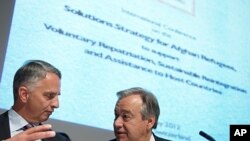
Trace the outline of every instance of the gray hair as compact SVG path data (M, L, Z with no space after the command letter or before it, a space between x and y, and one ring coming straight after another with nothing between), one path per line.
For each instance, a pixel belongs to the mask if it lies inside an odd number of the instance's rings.
M133 87L135 88L131 88L127 89L117 92L118 99L117 103L118 102L125 97L133 95L139 95L141 97L143 104L141 110L142 119L147 119L153 116L154 118L155 116L155 124L153 126L154 130L157 127L159 115L160 115L160 110L159 105L157 99L154 95L154 94L147 90L139 87Z
M30 88L35 85L37 81L44 79L48 72L56 74L61 80L61 72L56 68L52 65L44 61L40 60L28 60L19 68L15 74L13 82L13 87L14 101L16 101L18 97L18 90L21 86L25 86L29 88Z

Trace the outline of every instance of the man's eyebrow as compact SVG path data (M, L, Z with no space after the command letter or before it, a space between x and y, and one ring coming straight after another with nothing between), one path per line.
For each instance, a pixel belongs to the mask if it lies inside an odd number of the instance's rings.
M49 95L53 94L51 95L61 95L60 91L59 93L51 91L45 91L44 94L46 95L50 94Z

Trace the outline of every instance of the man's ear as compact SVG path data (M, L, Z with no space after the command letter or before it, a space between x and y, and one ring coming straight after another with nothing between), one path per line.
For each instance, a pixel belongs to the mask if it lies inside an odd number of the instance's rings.
M26 103L29 97L29 95L27 87L23 86L19 87L18 91L19 99L24 103Z
M152 116L152 118L151 116L148 120L147 118L147 127L150 131L154 125L156 121L155 122L155 117Z

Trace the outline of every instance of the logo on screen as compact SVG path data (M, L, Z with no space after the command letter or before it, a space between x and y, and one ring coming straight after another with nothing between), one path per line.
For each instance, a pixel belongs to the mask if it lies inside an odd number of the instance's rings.
M250 125L230 125L230 141L249 141L249 136L250 138L249 133L250 135Z

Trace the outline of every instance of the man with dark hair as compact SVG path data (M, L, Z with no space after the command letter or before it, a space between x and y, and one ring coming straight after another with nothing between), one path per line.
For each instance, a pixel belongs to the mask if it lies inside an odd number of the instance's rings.
M126 89L121 91L117 93L118 99L116 103L115 110L114 108L115 117L113 125L114 127L114 133L116 137L115 139L111 140L112 141L170 141L159 137L154 134L153 135L152 129L155 129L157 127L158 119L160 114L160 110L158 102L155 96L150 92L144 89L139 87L135 87L135 88Z
M27 132L22 132L29 128L33 128L42 124L42 122L47 121L49 117L54 111L54 109L59 107L59 99L61 83L61 72L56 68L50 64L44 61L40 60L28 60L23 66L19 68L15 74L13 82L13 89L14 103L11 109L0 115L0 140L4 140L10 138L15 139L17 135L19 137L30 135L31 134L24 134ZM66 134L60 133L56 133L54 137L47 139L53 141L70 141ZM29 130L33 131L40 128L38 127L34 129ZM47 136L41 136L40 140ZM49 130L51 127L46 130L44 129L45 132ZM51 135L46 137L50 137L54 135L50 134ZM46 139L43 140L46 141Z

